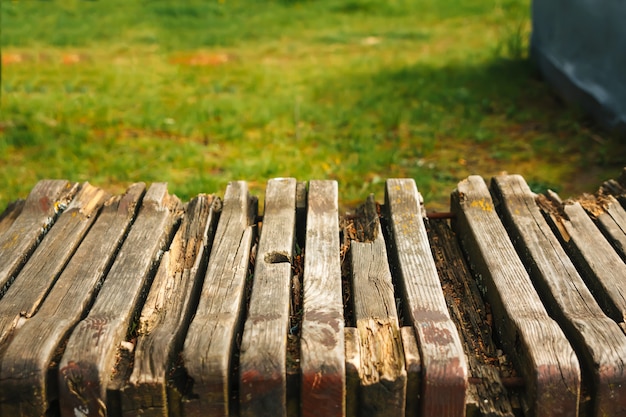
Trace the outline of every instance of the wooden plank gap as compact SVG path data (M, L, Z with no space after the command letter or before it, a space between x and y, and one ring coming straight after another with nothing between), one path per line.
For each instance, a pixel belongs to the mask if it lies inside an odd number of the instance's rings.
M550 313L559 323L573 346L586 369L582 376L590 375L592 380L583 379L583 387L591 390L592 403L589 407L594 416L601 417L607 415L626 417L626 338L617 324L605 315L545 220L535 202L536 197L520 175L503 175L492 178L491 189L500 202L500 213L519 254L530 273L536 289ZM581 400L580 408L586 407L585 402Z
M168 392L181 392L185 388L176 386L178 381L171 376L176 373L177 361L191 317L197 306L208 257L207 249L211 245L221 205L219 198L209 195L200 194L186 205L183 220L169 248L164 254L142 310L138 323L136 348L132 354L133 361L132 372L127 381L124 377L117 388L122 415L164 416L168 414ZM114 389L110 386L108 394Z
M97 416L107 412L106 389L115 369L115 364L119 357L119 349L125 345L129 333L135 325L133 319L150 284L155 265L169 245L172 231L182 215L182 206L177 197L167 194L167 186L163 183L154 183L147 191L138 214L108 274L88 315L77 326L71 335L60 363L58 377L61 412L62 416L73 416L79 413L89 416Z
M259 203L256 198L249 195L247 185L244 181L230 182L224 196L222 212L216 230L197 310L188 330L183 347L182 360L190 386L189 391L182 399L181 410L185 416L227 416L232 408L238 403L238 398L232 398L234 389L237 385L234 373L238 363L239 348L238 341L242 321L245 315L246 285L251 278L248 274L252 247L256 233L256 225L255 221Z
M40 305L47 295L95 219L99 209L108 196L104 191L85 183L64 212L59 215L54 228L46 234L18 275L16 281L6 292L0 303L0 345L4 342L10 334L35 314Z
M71 330L89 310L125 236L131 221L135 216L145 189L144 184L135 184L128 189L125 195L113 197L106 201L99 215L58 279L37 313L26 321L10 342L5 344L6 350L0 362L0 415L23 416L41 416L55 412L52 408L58 399L58 388L57 384L58 364L65 349Z
M78 184L63 180L42 180L34 186L26 200L20 214L6 231L0 237L0 298L2 297L41 240L53 224L57 217L72 199L78 190Z
M453 229L459 237L480 289L485 295L491 307L495 326L500 342L507 353L513 360L518 371L526 380L525 398L529 414L536 416L578 416L580 390L580 366L576 355L558 324L551 319L533 286L532 282L496 212L489 190L481 177L472 175L458 184L451 197L451 206L456 215L453 224Z
M493 318L489 304L485 303L461 251L456 237L445 219L429 219L426 225L430 243L451 317L459 329L461 338L468 361L470 376L467 380L475 387L471 387L476 400L471 405L468 399L466 414L478 413L481 415L514 417L514 412L503 376L514 377L515 369L495 343L493 327Z
M578 270L605 313L618 323L624 323L626 316L626 265L614 249L602 234L582 207L579 202L571 201L562 202L554 192L548 196L538 195L537 200L542 212Z

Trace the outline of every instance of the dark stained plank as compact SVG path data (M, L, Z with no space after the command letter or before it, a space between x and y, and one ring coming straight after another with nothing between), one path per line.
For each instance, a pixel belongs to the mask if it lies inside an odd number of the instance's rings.
M414 417L419 415L419 399L421 395L421 377L422 373L421 358L417 341L413 327L409 326L403 326L400 330L403 348L405 365L407 374L406 404L405 415Z
M306 230L306 250L303 283L304 298L301 340L301 365L302 373L301 396L301 411L303 417L334 416L344 416L346 403L345 356L344 323L341 278L338 209L338 187L336 181L309 181L308 206Z
M606 238L612 245L623 260L626 262L626 211L612 195L601 195L595 196L586 194L577 199L580 204L595 221L598 226L602 231Z
M216 197L200 194L186 205L183 221L175 236L169 249L164 254L142 310L139 320L137 341L134 353L134 365L128 383L122 389L121 398L122 416L162 416L167 415L168 372L172 369L178 354L182 348L184 338L197 302L202 283L200 274L205 266L206 252L210 246L221 207L221 201Z
M385 202L388 212L386 216L392 233L394 256L397 262L400 284L406 298L407 312L413 324L422 355L422 370L423 374L421 403L420 407L422 415L461 416L465 414L466 393L468 382L468 368L458 332L450 317L445 301L436 267L429 244L420 203L421 199L414 181L410 179L391 179L386 182Z
M500 211L517 250L530 273L536 288L551 315L558 321L586 367L587 374L593 377L593 416L600 417L608 415L615 416L626 416L626 338L617 324L605 315L543 217L535 202L535 195L520 175L505 175L492 178L492 191L500 203Z
M514 413L508 394L499 374L510 375L512 370L500 365L498 350L493 339L490 313L488 307L485 303L466 263L455 235L449 227L446 220L429 219L426 225L433 254L442 283L447 304L453 321L457 324L467 357L470 374L475 382L469 386L469 393L476 399L472 403L468 400L467 414L470 415L473 407L478 415L494 417L513 417Z
M359 417L359 387L360 383L359 370L361 368L360 347L359 337L357 329L353 327L345 327L344 330L346 369L346 417Z
M239 371L240 416L261 416L278 417L287 415L286 372L287 337L289 327L290 311L291 276L295 238L296 214L296 180L292 178L270 180L267 185L264 209L263 224L258 246L253 283L247 317L242 338Z
M619 323L623 323L626 316L626 265L593 222L578 202L568 201L563 204L556 194L551 194L550 200L542 195L538 196L538 201L552 226L555 233L568 252L570 257L575 264L602 308L612 319Z
M70 202L77 190L77 184L62 180L44 180L37 183L30 193L24 204L20 215L0 237L0 297L2 296L41 239L52 225L57 215Z
M578 416L581 377L578 359L560 327L549 316L539 297L496 212L488 189L482 178L477 176L471 176L459 183L451 198L451 207L455 215L453 225L467 255L474 273L478 278L478 283L491 305L495 326L504 349L511 355L526 382L526 401L531 416Z
M0 363L0 415L21 416L42 416L49 410L50 402L57 399L56 378L48 380L49 366L56 372L57 350L72 328L80 319L92 301L97 289L108 269L132 219L136 213L139 201L145 190L143 183L131 186L125 195L111 198L107 201L89 232L65 268L36 314L26 320L10 342Z
M255 234L255 220L258 204L257 200L249 195L246 183L242 181L229 183L224 197L223 208L217 227L198 307L190 326L184 343L183 356L184 366L189 376L193 381L193 397L182 403L185 417L200 416L225 416L229 414L230 397L231 359L244 308L244 295L251 247Z
M50 289L97 216L98 211L108 196L104 191L85 183L64 212L59 215L53 228L47 233L30 258L18 275L14 283L6 292L4 296L0 301L0 344L4 341L20 322L33 316Z
M354 311L359 338L360 363L359 370L360 383L359 404L359 413L368 416L404 416L406 402L407 376L396 309L394 291L385 242L380 224L375 201L372 194L365 204L358 209L355 224L357 236L364 230L366 235L362 241L352 240L350 244L352 267L352 289L354 304Z
M15 220L20 215L25 204L25 200L20 199L12 202L5 209L0 216L0 236L7 230L9 229Z
M166 184L156 182L147 191L138 214L112 266L88 315L77 325L69 339L59 366L58 380L61 412L62 416L82 415L95 417L107 412L106 403L106 388L116 361L119 347L126 342L126 337L133 324L134 315L149 284L153 268L170 242L173 228L182 214L182 206L177 197L168 194Z

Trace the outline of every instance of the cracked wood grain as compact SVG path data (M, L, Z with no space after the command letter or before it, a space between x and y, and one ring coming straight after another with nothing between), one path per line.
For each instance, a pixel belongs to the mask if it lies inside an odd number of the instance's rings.
M592 386L593 416L600 417L607 415L616 416L626 416L626 338L617 324L604 314L573 264L546 222L535 202L535 196L521 176L516 175L494 177L492 181L492 191L499 201L504 222L521 257L530 273L536 288L552 316L556 318L581 359L582 365L586 366L586 374L592 375L593 381L582 381Z
M119 347L125 343L127 334L133 325L133 318L150 284L154 267L169 244L173 229L179 220L182 213L182 206L177 197L168 194L166 183L155 183L147 191L138 214L108 274L88 315L77 325L69 339L64 353L59 365L59 373L58 377L61 415L65 417L80 413L90 417L107 413L106 394L107 384L111 379Z
M393 257L397 263L400 284L422 354L421 363L423 375L420 410L423 415L456 416L463 416L465 412L466 392L468 384L468 369L459 334L449 315L436 267L429 244L421 208L421 199L414 181L410 179L391 179L386 182L385 204L388 211L387 216L392 237Z
M168 390L177 388L168 386L169 371L174 367L176 359L182 348L183 341L198 299L203 277L199 275L206 265L207 252L212 242L215 228L221 207L221 202L217 197L201 194L189 202L186 206L183 220L169 248L164 254L151 287L139 318L137 343L134 353L134 365L129 380L122 384L120 396L122 416L164 416L172 412L168 408Z
M0 302L0 344L7 339L10 334L24 319L28 319L33 316L44 299L52 286L97 216L98 211L108 196L104 191L85 183L64 212L59 215L53 228L46 234L18 275L13 285L9 288Z
M304 298L301 343L301 367L302 371L301 394L301 412L304 417L332 416L344 416L346 411L346 392L344 324L341 279L338 207L338 187L336 181L311 181L309 185L306 230L306 250L303 283Z
M532 282L496 212L489 190L481 177L471 176L459 183L451 198L451 204L455 217L453 225L465 251L480 288L484 292L492 308L496 330L505 350L511 355L520 373L524 376L526 383L526 401L530 413L538 417L547 416L578 416L581 377L578 359L560 327L551 319L533 286Z
M21 268L28 259L42 238L53 224L59 212L61 212L73 197L77 190L77 184L62 180L44 180L37 183L31 191L24 204L20 214L12 223L10 227L0 236L0 297L4 294Z
M257 212L257 200L249 195L246 182L230 182L225 193L222 212L217 227L198 306L187 333L182 354L184 366L193 383L193 393L182 404L184 416L229 416L230 397L231 359L236 348L235 343L244 308L244 293L251 248L255 232L255 220Z
M385 242L379 220L375 201L372 194L361 209L356 211L364 213L356 224L365 224L364 228L371 229L370 238L363 242L352 240L350 244L352 267L352 287L360 356L359 377L360 381L359 394L359 414L371 416L404 416L407 390L407 376L396 309L394 291ZM362 228L357 225L357 236Z
M104 204L95 222L59 277L36 314L24 321L20 329L10 341L0 363L0 415L25 416L43 416L50 407L50 402L58 398L56 380L47 377L51 370L55 376L58 368L54 362L59 348L71 330L91 303L106 272L112 263L116 252L136 211L145 188L143 184L135 184L129 188L125 195L110 198Z
M538 196L538 201L553 230L566 250L600 305L611 318L623 326L626 316L626 265L614 249L602 234L582 207L579 202L569 201L563 203L556 194L551 193L549 198L542 195Z
M252 290L247 317L242 338L239 373L240 416L287 416L287 380L286 368L287 338L289 323L292 266L295 241L296 211L296 180L292 178L270 180L267 185L264 210L263 225L257 252Z

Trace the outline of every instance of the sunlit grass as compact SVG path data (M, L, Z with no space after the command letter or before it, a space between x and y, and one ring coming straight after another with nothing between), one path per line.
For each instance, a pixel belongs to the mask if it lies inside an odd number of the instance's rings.
M2 1L3 76L0 127L0 206L25 195L38 179L57 177L93 183L116 192L135 181L166 181L183 200L203 191L222 193L228 180L247 179L254 193L261 194L269 177L293 176L299 179L338 179L343 204L350 205L374 191L381 200L384 180L391 177L413 177L426 198L426 208L446 209L448 196L458 181L472 172L488 176L504 170L523 174L536 188L559 187L566 196L594 187L624 165L624 144L591 127L577 112L563 107L536 75L525 57L530 26L527 0L489 1L427 0L420 2L401 0L382 2L365 0L253 1L187 1L90 2L76 1Z

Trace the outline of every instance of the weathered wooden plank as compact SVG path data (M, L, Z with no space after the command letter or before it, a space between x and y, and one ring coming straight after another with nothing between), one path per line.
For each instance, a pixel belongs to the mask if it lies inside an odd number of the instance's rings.
M595 196L586 194L576 199L580 204L595 221L598 226L619 255L626 263L626 212L615 198L611 195L601 195Z
M56 375L57 369L56 362L59 348L70 331L91 303L103 278L112 262L131 220L135 216L139 201L145 190L143 183L131 186L125 195L112 198L107 201L89 232L72 257L41 306L35 315L23 321L23 325L11 340L0 363L0 415L41 417L48 412L51 402L58 397L55 377L48 379L48 374Z
M6 292L4 296L0 301L0 345L20 323L21 318L28 319L34 314L79 244L85 234L96 218L98 211L108 196L104 191L85 183L64 212L58 216L54 227L48 232L18 275L15 282Z
M586 283L605 312L614 320L619 323L624 323L626 316L626 265L614 249L604 237L578 202L569 201L562 205L557 195L552 194L553 204L543 195L538 196L538 201L543 211L547 216L557 236L568 252L570 257L581 273Z
M451 319L446 305L436 267L429 244L420 205L420 197L414 181L410 179L391 179L386 182L385 202L388 212L387 217L393 238L394 257L398 264L399 281L405 296L408 313L414 327L422 355L423 380L422 384L421 411L422 415L455 416L463 416L465 412L466 391L468 383L468 369L458 331Z
M0 216L0 236L7 230L10 228L13 223L21 213L23 208L25 204L25 200L20 199L10 203L2 213Z
M134 315L150 283L152 271L170 241L173 228L182 214L182 207L177 197L168 194L166 184L156 182L149 189L144 198L138 215L113 264L87 317L79 323L68 340L67 346L60 362L58 380L61 412L62 416L82 415L95 417L107 413L106 400L106 388L115 364L119 346L125 343L127 334L134 324Z
M421 393L421 377L422 373L421 358L417 341L413 327L409 326L403 326L400 330L403 348L405 365L407 374L406 406L405 413L406 417L415 417L419 415L419 409Z
M471 176L459 183L451 198L452 209L455 214L453 225L469 258L473 272L477 275L479 287L485 292L491 306L496 330L505 349L513 358L526 381L526 401L531 414L538 417L547 416L577 416L580 391L580 369L577 357L559 326L549 316L543 305L496 212L487 187L481 177Z
M476 382L470 385L470 392L475 396L475 401L468 401L467 413L469 416L473 410L477 415L494 417L501 416L513 417L514 413L507 391L499 374L509 375L512 369L506 369L500 365L497 348L493 339L490 313L483 300L477 285L469 270L455 236L447 224L446 220L429 219L426 225L433 254L444 290L444 295L453 320L459 329L466 354L471 377Z
M77 190L77 184L62 180L44 180L37 183L28 196L20 215L0 237L0 297L2 296L41 239L52 225L57 215L70 202Z
M338 187L336 181L311 181L309 184L306 235L306 250L303 285L304 297L301 343L301 363L302 375L301 394L302 416L306 417L329 416L345 416L345 354L344 325L339 244L338 199Z
M611 179L607 181L602 184L599 190L599 194L607 195L611 195L618 200L622 207L626 210L626 167L624 167L621 174L617 180Z
M259 241L254 275L254 279L247 316L242 338L239 371L240 416L287 416L286 372L287 337L289 326L292 260L295 241L296 201L296 179L275 179L268 182L266 192L262 230Z
M351 240L350 247L352 264L354 311L359 338L360 363L359 370L360 384L359 413L369 416L404 416L405 411L407 380L392 279L387 257L387 252L373 195L370 195L366 203L358 209L355 224L358 236L362 230L366 232L363 241Z
M193 391L190 398L183 402L184 415L188 417L199 416L225 416L229 414L230 397L231 359L244 308L244 292L248 271L250 251L255 233L255 221L258 204L256 198L249 197L246 182L230 182L225 193L222 213L216 231L198 307L187 334L183 351L184 366L189 376L193 381Z
M518 252L530 273L536 289L544 301L549 312L558 321L586 367L587 374L593 377L593 415L599 417L608 415L615 416L626 416L626 338L617 324L604 314L545 220L535 202L535 195L520 175L504 175L494 177L491 184L493 193L500 202L501 214Z
M139 320L137 341L134 353L134 365L128 383L122 387L120 399L123 416L167 416L169 411L167 407L168 377L183 343L194 309L197 304L203 277L199 275L207 265L205 253L210 247L222 202L216 197L200 194L186 205L183 221L175 236L169 249L164 254L142 310Z

